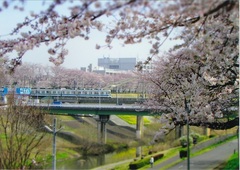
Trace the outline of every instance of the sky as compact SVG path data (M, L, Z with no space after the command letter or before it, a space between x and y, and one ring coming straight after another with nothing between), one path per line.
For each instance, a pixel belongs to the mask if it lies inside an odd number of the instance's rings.
M123 48L123 43L116 40L115 39L112 45L114 47L111 49L107 48L95 49L96 44L103 45L105 40L104 34L97 32L92 31L90 39L86 41L80 38L75 38L68 41L67 45L68 53L62 66L68 68L80 69L82 67L86 67L90 64L92 64L94 68L97 64L98 58L108 57L111 58L137 58L137 61L145 61L149 55L150 45L147 41L140 43L142 44L129 45L125 45ZM10 33L14 29L16 24L22 21L28 15L30 10L38 11L42 9L47 6L42 6L41 1L37 0L28 0L25 6L25 12L20 12L9 8L0 13L0 23L5 23L0 25L0 39L6 39L5 35ZM34 49L26 53L23 59L23 63L36 63L44 65L53 66L53 64L49 62L49 54L47 53L48 47L43 45L38 48L34 48ZM165 42L163 46L161 47L160 52L163 52L174 44L170 42ZM14 53L10 57L14 57Z

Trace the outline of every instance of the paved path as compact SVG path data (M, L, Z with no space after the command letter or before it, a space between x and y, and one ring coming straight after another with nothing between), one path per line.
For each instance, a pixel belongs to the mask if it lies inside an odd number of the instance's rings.
M237 139L224 144L223 144L208 152L204 153L201 155L194 157L190 159L190 169L193 170L211 170L227 160L227 159L235 152L233 151L238 149L238 144ZM168 169L169 170L186 170L187 168L187 160L185 160ZM158 164L160 165L156 165L152 168L149 168L149 170L157 170L161 169L162 166L163 168L163 164ZM171 161L175 161L177 160L173 158L167 161L169 162L167 163L171 163Z

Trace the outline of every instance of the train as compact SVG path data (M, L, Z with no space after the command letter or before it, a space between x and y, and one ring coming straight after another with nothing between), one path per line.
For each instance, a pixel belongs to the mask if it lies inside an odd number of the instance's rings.
M63 88L59 89L41 88L28 88L20 87L15 89L15 94L22 95L28 95L32 97L70 97L89 98L100 98L98 97L105 98L111 98L111 90L101 89L67 89ZM0 88L0 93L1 95L5 95L9 92L13 91L13 90L6 88Z
M4 87L3 87L1 88L0 89L0 96L5 96L8 92L8 88Z
M111 98L111 90L99 89L33 89L35 88L31 89L31 93L30 95L34 97L45 97L49 96L54 97L71 97L88 98L96 98L100 97L107 98Z
M6 97L5 97L7 93L8 95L8 88L3 87L1 88L0 89L0 105L5 104L6 104L7 100L6 102Z

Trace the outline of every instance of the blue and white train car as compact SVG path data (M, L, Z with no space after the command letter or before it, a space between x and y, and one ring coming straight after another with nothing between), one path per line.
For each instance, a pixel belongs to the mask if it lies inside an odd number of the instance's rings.
M95 98L99 97L110 98L111 96L111 90L97 89L79 89L75 90L71 89L31 89L31 96L40 97L71 97L88 98Z
M8 88L7 87L3 87L1 88L0 89L0 96L4 96L8 94Z
M8 94L8 88L4 87L5 88L0 88L0 104L6 104L7 103L7 99L6 95Z

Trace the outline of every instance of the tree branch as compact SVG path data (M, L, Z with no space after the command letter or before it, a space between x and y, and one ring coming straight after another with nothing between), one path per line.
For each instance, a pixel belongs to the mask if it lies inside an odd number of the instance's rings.
M218 130L223 130L230 129L236 126L239 126L239 117L235 117L237 118L224 122L200 122L194 123L196 122L190 122L189 125L192 126L199 126L197 127L202 126L207 127L211 129ZM174 122L175 126L180 125L186 125L186 121L182 122L184 121L176 121Z

